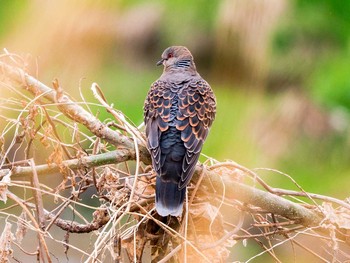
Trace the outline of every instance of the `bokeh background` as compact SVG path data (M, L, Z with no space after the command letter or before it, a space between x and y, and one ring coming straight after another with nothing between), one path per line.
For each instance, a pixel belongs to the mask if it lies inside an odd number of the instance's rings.
M58 78L62 87L76 99L80 101L80 90L87 101L94 101L90 88L92 82L98 82L109 102L122 111L137 125L141 123L143 102L151 83L161 75L162 68L154 66L164 49L171 45L185 45L192 51L199 73L210 83L216 94L218 103L217 117L204 148L203 153L221 161L230 159L250 168L263 167L277 169L292 176L305 190L344 199L349 196L350 172L350 1L332 0L226 0L219 1L205 0L191 1L187 0L153 1L138 0L72 1L68 0L52 1L31 0L0 1L0 47L21 55L26 58L30 72L43 82L49 85L54 78ZM283 176L271 171L259 172L269 184L278 187L295 189L294 185ZM100 119L111 117L106 112L99 112Z

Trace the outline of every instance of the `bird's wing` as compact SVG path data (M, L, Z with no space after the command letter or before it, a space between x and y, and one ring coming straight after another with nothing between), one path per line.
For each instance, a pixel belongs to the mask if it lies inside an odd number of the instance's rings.
M181 139L183 140L186 150L186 154L183 161L182 170L183 170L179 187L181 189L186 187L192 176L204 142L208 134L210 128L215 117L216 109L216 99L208 83L202 79L200 80L196 80L189 82L188 87L180 90L178 95L179 101L179 109L177 115L177 121L176 128L181 131Z
M169 128L168 122L169 122L171 117L170 115L171 101L175 94L171 92L167 87L167 83L163 81L158 80L152 84L151 88L146 98L144 106L144 120L146 128L146 135L148 139L148 147L150 151L153 162L153 167L157 174L160 174L161 165L160 161L161 157L160 149L160 145L159 145L161 133L165 131Z

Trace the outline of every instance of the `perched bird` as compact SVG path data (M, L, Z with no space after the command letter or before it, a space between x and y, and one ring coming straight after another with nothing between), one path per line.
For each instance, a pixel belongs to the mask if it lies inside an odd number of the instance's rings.
M156 209L159 215L164 217L169 215L178 216L182 215L183 204L186 192L186 188L194 172L204 142L215 117L216 109L216 98L209 84L197 73L192 54L185 46L171 46L164 51L157 65L164 65L164 71L160 78L152 84L145 101L144 108L144 118L148 147L151 154L153 168L157 174L156 183Z

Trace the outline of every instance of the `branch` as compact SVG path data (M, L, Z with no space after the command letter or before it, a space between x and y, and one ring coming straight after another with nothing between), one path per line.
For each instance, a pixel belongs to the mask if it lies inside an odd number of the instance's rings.
M84 157L78 159L74 159L62 161L61 166L54 163L49 165L45 164L35 166L35 169L38 175L47 175L56 173L60 172L61 167L67 167L71 169L86 168L98 167L103 165L121 163L126 161L135 159L135 155L127 149L122 149L113 151L96 155L92 155ZM27 176L32 175L33 171L32 167L24 166L16 166L12 168L12 172L11 177Z
M305 226L317 226L323 221L323 217L317 213L298 204L290 201L281 197L238 182L233 181L229 176L220 176L213 171L206 171L202 183L207 186L214 188L216 192L223 192L223 188L225 187L225 198L238 200L244 203L259 207L271 213L282 216L290 220L296 221L296 222ZM199 179L200 170L198 168L194 177L194 181Z
M111 129L90 113L70 99L67 95L65 95L62 88L58 84L57 79L52 83L56 90L50 88L35 78L31 76L18 67L13 67L3 62L0 62L0 67L2 72L5 76L33 94L35 97L43 93L43 97L53 103L57 103L58 109L66 116L76 122L80 123L86 127L94 134L98 137L104 139L108 142L118 147L122 147L128 149L131 155L135 155L134 143L132 139L118 132ZM138 146L140 153L141 162L142 161L147 164L151 163L147 148L143 144Z

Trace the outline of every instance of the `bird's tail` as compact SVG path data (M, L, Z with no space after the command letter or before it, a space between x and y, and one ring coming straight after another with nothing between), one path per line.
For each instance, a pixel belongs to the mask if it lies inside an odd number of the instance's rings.
M169 215L176 216L181 216L183 208L183 204L186 192L186 187L182 189L178 189L178 184L171 182L162 181L160 177L157 177L156 182L156 209L159 215L164 217Z

